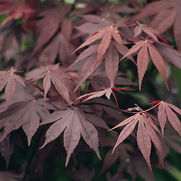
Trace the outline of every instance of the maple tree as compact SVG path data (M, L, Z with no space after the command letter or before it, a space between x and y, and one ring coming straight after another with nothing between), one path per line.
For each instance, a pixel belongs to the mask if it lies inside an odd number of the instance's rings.
M180 119L181 111L178 98L180 89L179 78L174 76L175 71L178 75L181 68L181 51L180 16L181 4L180 0L170 0L142 1L134 0L121 2L113 1L79 1L73 2L57 0L0 0L0 57L1 61L0 80L0 149L2 164L0 174L0 180L34 180L38 179L51 180L59 171L54 167L60 158L59 162L66 176L76 180L101 180L138 180L138 175L147 181L155 180L152 168L166 169L170 173L173 169L167 158L173 150L181 154L181 124ZM20 154L23 158L23 150L26 155L19 168L15 168L16 155ZM47 170L53 173L51 179L45 174ZM117 170L112 171L113 164ZM174 80L179 80L177 86ZM50 158L52 163L47 162Z

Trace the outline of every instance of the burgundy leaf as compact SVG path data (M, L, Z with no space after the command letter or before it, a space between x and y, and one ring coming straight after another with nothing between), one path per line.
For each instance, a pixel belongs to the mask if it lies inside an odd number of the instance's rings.
M121 126L125 126L122 130L113 149L114 152L116 148L117 148L119 144L123 142L133 131L138 121L137 139L138 146L145 159L150 170L152 170L151 167L150 159L151 147L151 141L152 141L159 152L160 154L160 160L163 161L163 154L161 144L157 135L155 132L156 129L156 132L158 128L155 129L155 126L152 119L147 115L146 115L143 113L138 113L134 115L120 123L112 129L114 129Z
M100 91L88 93L83 95L78 98L79 99L80 99L84 98L83 102L86 101L87 101L94 98L100 97L104 95L106 95L106 96L109 100L112 93L112 89L110 88Z
M5 98L7 102L7 106L9 105L10 101L14 95L16 88L17 83L19 83L24 86L26 86L24 82L23 78L15 74L18 71L16 70L12 67L11 68L9 71L0 71L0 79L1 81L0 86L0 90L1 92L4 87L5 87Z
M62 22L65 15L68 11L68 8L63 5L60 6L56 8L48 9L41 13L40 16L43 16L44 18L38 21L37 25L38 35L38 43L33 52L33 54L34 54L40 50L45 43L47 43L50 39L56 32L60 24L60 22ZM48 23L48 27L47 25Z
M170 0L172 1L159 1L150 3L137 15L136 15L134 19L142 19L146 17L151 16L153 17L151 24L152 27L157 30L161 33L163 33L167 30L171 28L173 24L174 30L174 37L176 41L177 46L179 50L181 49L180 36L180 30L181 28L179 19L180 15L180 10L181 6L180 1L174 0ZM155 16L155 17L152 16L156 15Z
M67 152L66 165L66 167L68 163L71 155L74 150L79 142L81 135L85 141L96 153L99 158L100 158L99 152L98 149L98 134L96 128L90 122L86 120L86 114L85 114L78 109L75 110L71 108L67 108L66 110L59 111L58 114L54 115L54 112L52 115L52 119L54 119L50 122L54 122L47 131L46 135L46 139L45 142L42 147L44 147L46 144L55 139L64 131L64 146ZM46 119L43 124L49 123L51 119L51 115L46 122Z
M16 107L17 105L16 106L17 103L11 105L9 109L8 107L8 110L1 113L0 112L1 122L0 127L3 128L1 139L1 141L11 132L15 130L20 128L22 126L23 129L27 137L28 141L28 145L30 145L31 140L40 125L40 120L44 119L45 116L46 118L50 114L47 108L48 104L45 103L46 101L39 99L41 100L29 100L22 102L18 102L19 107Z
M64 70L59 68L59 64L55 65L46 66L41 68L35 69L28 73L27 75L27 79L32 81L36 81L42 78L44 78L43 82L44 90L44 97L46 97L48 91L49 91L51 83L51 81L58 92L67 102L67 103L71 104L73 102L70 100L71 86L72 86L70 83L70 77L69 77L65 74Z
M139 80L139 90L141 87L142 80L146 70L145 69L147 68L149 60L149 58L151 58L155 66L159 72L162 76L164 80L167 87L168 89L168 86L166 78L166 68L165 61L158 51L154 45L153 47L153 42L149 40L145 39L147 40L142 41L142 40L136 43L124 56L121 60L128 56L137 52L138 51L139 51L137 59L138 72ZM144 61L144 63L144 64L140 62ZM149 50L149 54L148 56L148 52ZM144 57L144 60L143 59Z

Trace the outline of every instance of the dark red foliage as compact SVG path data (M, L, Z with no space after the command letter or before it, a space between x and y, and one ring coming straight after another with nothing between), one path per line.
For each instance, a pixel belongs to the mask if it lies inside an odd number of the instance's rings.
M165 154L162 147L170 147L181 153L179 144L180 138L177 134L181 135L181 124L177 114L181 115L181 110L172 104L161 100L153 102L154 95L148 96L152 107L145 110L137 105L125 110L118 107L123 105L130 106L130 102L126 100L125 92L131 91L135 94L137 84L133 82L137 78L129 79L128 73L129 67L137 66L139 84L137 88L141 91L143 79L148 80L147 70L150 74L149 65L151 61L162 77L168 89L170 85L167 81L169 62L181 69L181 25L180 20L181 4L179 0L149 2L141 11L141 5L135 1L115 4L105 3L96 2L84 3L85 7L81 9L61 3L50 1L40 2L32 0L22 1L0 0L0 14L8 13L8 17L2 23L0 29L0 56L3 60L1 68L6 69L0 71L0 90L2 94L0 109L0 151L8 166L13 147L9 138L15 130L22 128L27 137L28 145L31 145L31 141L42 126L47 128L42 144L41 149L63 134L63 145L67 154L65 165L67 166L75 149L80 150L79 144L81 137L96 154L99 159L103 159L103 166L100 172L102 174L115 163L118 158L121 162L117 174L113 176L108 172L106 177L108 181L123 178L123 171L127 170L135 179L137 173L146 179L155 180L148 170L152 171L152 166L150 158L152 143L158 152L162 165ZM68 173L75 179L80 180L88 175L92 178L96 175L94 171L81 167L79 171L74 168ZM173 24L173 32L178 50L170 46L167 38L161 34L171 29ZM0 180L4 180L5 174L10 181L14 178L21 178L21 175L14 175L8 172L0 172ZM105 158L101 158L99 151L99 146L109 148ZM28 47L22 48L26 39L33 44ZM121 128L120 134L114 131L115 128ZM122 62L128 59L132 61L130 63ZM153 109L158 112L147 113ZM140 23L139 19L147 19ZM128 114L133 114L125 119ZM148 168L144 167L147 162ZM140 157L141 153L144 159Z

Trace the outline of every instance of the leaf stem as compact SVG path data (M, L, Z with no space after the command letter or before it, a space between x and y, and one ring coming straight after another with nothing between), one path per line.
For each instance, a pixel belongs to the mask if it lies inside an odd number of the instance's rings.
M123 33L120 31L119 30L119 34L124 37L129 41L134 42L139 42L141 40L137 40L131 39Z
M159 106L160 102L158 103L152 107L146 110L141 111L140 113L144 113L149 111L153 109L158 106Z
M120 112L123 112L131 114L135 114L139 113L142 114L140 113L145 113L153 109L159 105L160 103L161 102L158 103L152 107L148 109L141 111L135 112L137 111L130 111L121 109L117 107L117 108L106 104L100 103L87 103L85 104L84 102L84 105L88 105L93 104L101 105L109 107Z

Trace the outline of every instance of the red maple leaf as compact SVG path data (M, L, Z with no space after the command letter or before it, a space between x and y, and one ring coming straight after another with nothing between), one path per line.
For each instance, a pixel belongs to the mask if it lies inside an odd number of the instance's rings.
M15 92L16 88L16 84L19 83L24 86L26 86L22 77L18 75L14 74L18 71L12 67L11 68L9 71L0 71L0 79L1 81L0 86L0 90L1 92L4 87L5 87L5 97L7 106L9 105L10 101L12 98Z
M163 155L160 141L156 133L160 133L159 129L154 124L152 119L146 115L142 113L138 113L134 115L123 121L113 128L111 130L116 128L124 126L124 127L121 132L113 149L113 153L118 146L121 143L132 133L138 122L137 139L137 143L139 148L145 159L150 170L152 170L151 167L150 159L151 149L151 140L157 149L159 151L161 160L163 160Z
M56 138L64 132L64 146L67 152L66 165L66 167L68 163L71 155L74 150L79 142L81 135L86 142L96 153L99 158L100 158L99 152L98 149L98 134L96 129L94 125L87 120L86 115L80 109L76 108L74 109L67 107L66 109L62 110L56 111L49 116L46 120L44 120L42 124L45 124L54 122L49 128L47 131L45 136L46 138L45 142L41 148L51 141L55 140Z
M165 61L161 55L160 54L156 47L154 46L152 41L147 39L145 40L141 40L135 43L135 45L131 47L131 48L125 55L122 59L123 59L128 56L134 54L138 52L137 60L137 64L139 81L139 89L141 89L142 81L145 73L147 69L150 58L151 58L153 63L162 76L164 80L167 87L168 89L168 86L166 78L166 74L167 70L166 68Z
M45 98L51 86L51 81L60 95L66 100L68 104L71 104L72 102L70 96L71 91L72 93L71 87L72 85L69 78L62 69L59 68L59 64L55 65L52 65L39 68L35 69L28 73L27 74L27 79L31 81L37 81L42 78L43 78L44 96Z
M50 114L48 110L50 108L49 103L44 100L39 99L39 100L33 99L35 100L30 99L30 100L18 102L15 103L10 105L7 111L5 111L1 113L0 114L1 121L0 126L2 130L2 135L0 139L1 141L11 132L15 130L20 128L22 126L23 129L27 137L28 143L28 145L30 145L32 137L40 126L40 120L44 119L46 117Z
M142 19L149 16L154 16L154 17L150 25L152 27L157 30L158 30L159 33L163 33L167 30L171 28L173 24L174 34L175 40L179 50L181 49L181 38L180 40L181 32L181 26L180 19L181 13L180 8L181 10L181 5L180 0L170 0L168 1L161 1L149 3L138 15L136 15L134 19Z

